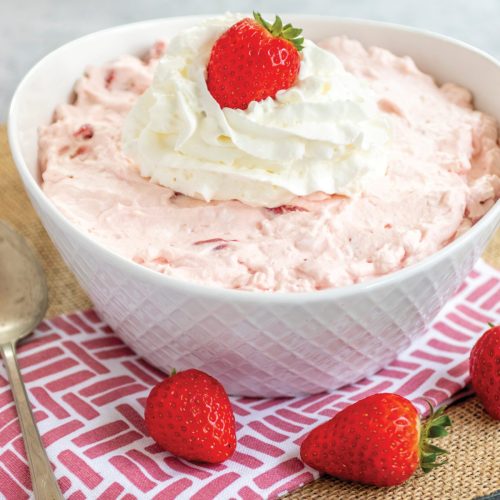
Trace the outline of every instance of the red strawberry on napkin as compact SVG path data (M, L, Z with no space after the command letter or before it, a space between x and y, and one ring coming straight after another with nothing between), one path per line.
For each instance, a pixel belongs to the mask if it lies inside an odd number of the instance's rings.
M482 335L476 343L473 348L470 355L470 374L473 387L478 397L482 403L485 409L492 418L500 420L500 326L489 325L492 327Z
M222 385L210 375L195 369L177 372L173 371L170 377L155 386L151 391L147 399L145 414L146 426L151 436L161 447L177 456L191 461L213 463L220 463L230 457L236 449L235 419L228 397Z
M254 12L254 19L245 18L233 25L217 39L212 49L207 69L207 88L221 107L246 109L249 103L270 97L274 98L278 91L290 88L295 83L300 67L300 53L304 39L298 37L303 30L295 28L290 24L284 25L278 15L272 25L263 19L260 14Z
M427 442L429 438L444 436L448 431L444 428L452 424L449 418L441 409L434 413L431 405L431 415L425 424L421 424L417 410L410 401L396 394L381 393L370 396L355 403L342 410L330 420L313 429L303 442L300 451L302 460L311 467L341 479L379 486L391 486L403 483L413 474L419 465L426 473L444 462L436 462L436 458L447 452Z

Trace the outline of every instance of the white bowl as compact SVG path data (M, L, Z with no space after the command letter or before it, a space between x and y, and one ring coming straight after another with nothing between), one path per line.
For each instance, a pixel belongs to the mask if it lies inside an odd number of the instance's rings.
M370 375L392 360L416 338L424 333L432 320L472 268L500 221L500 201L470 230L445 248L415 265L369 282L337 289L305 293L265 293L217 289L166 277L114 254L71 225L57 210L42 192L37 164L37 127L49 122L57 104L68 99L74 84L88 64L101 64L125 53L141 53L159 38L171 37L179 31L199 21L201 17L181 17L137 23L98 32L67 44L51 53L34 66L19 85L13 98L9 118L9 140L15 162L31 200L51 238L93 302L98 313L130 347L154 365L165 370L195 367L205 370L220 380L230 393L252 396L298 395L332 389ZM452 81L473 90L476 107L500 119L500 64L489 56L469 46L442 36L390 24L314 16L287 15L287 19L304 28L305 35L315 41L339 33L358 39L366 45L378 45L399 54L413 57L421 69L433 75L441 82Z

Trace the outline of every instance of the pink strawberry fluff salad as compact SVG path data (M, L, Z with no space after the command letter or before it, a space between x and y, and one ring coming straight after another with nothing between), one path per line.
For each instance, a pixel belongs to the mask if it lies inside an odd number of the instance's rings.
M346 286L391 273L424 259L460 236L490 209L500 194L500 150L496 120L474 109L470 91L452 83L436 84L432 77L420 71L410 57L399 57L379 47L365 48L357 41L337 36L315 44L306 39L297 85L270 98L250 104L247 110L220 109L207 92L203 74L212 44L235 19L225 15L188 30L168 43L157 42L145 57L126 55L101 67L90 67L75 86L74 101L57 106L52 123L39 129L39 156L44 192L68 220L105 247L130 260L168 276L231 289L299 292Z

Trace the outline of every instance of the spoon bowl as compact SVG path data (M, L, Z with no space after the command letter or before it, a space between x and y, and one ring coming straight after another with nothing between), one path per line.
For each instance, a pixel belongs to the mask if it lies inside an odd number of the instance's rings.
M46 280L40 262L24 238L6 224L0 220L0 343L14 342L30 334L43 318L48 306L48 296Z

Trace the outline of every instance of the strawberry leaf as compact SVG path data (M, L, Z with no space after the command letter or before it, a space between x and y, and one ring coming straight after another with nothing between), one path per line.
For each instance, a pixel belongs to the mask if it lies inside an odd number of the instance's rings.
M284 35L288 38L294 38L301 34L302 32L302 30L297 28L289 27L291 28L287 28L282 31L283 35Z
M442 437L448 435L448 431L445 427L450 427L452 423L448 415L445 414L445 407L442 407L435 411L431 403L427 400L425 400L430 409L430 414L428 420L423 424L421 424L421 430L419 447L420 455L420 464L422 469L426 474L438 466L443 465L446 461L437 462L437 457L448 453L447 451L432 444L427 440Z
M447 461L445 460L441 462L428 463L422 464L421 463L421 467L424 473L426 473L430 472L437 467L438 467L447 463Z
M437 455L434 453L430 453L428 454L424 454L421 459L421 463L424 464L433 463L436 461Z
M444 428L440 426L432 426L431 428L430 426L428 433L428 437L432 438L443 437L448 435L448 431Z
M449 453L447 451L443 449L431 444L432 443L426 443L424 453L433 453L437 455L441 455Z
M451 426L451 420L448 415L444 414L441 414L441 415L434 419L433 422L433 426L440 426L444 427ZM436 415L438 415L437 412Z
M280 17L276 15L274 23L272 25L262 17L260 13L254 11L253 16L256 21L269 32L272 36L284 39L288 41L294 45L297 51L302 51L304 43L304 38L298 36L302 33L302 29L295 28L289 23L284 25Z
M271 24L264 20L260 13L254 11L253 13L254 19L268 31L271 32L272 28Z
M283 26L281 19L279 16L276 16L275 21L272 27L271 34L276 37L281 35Z

